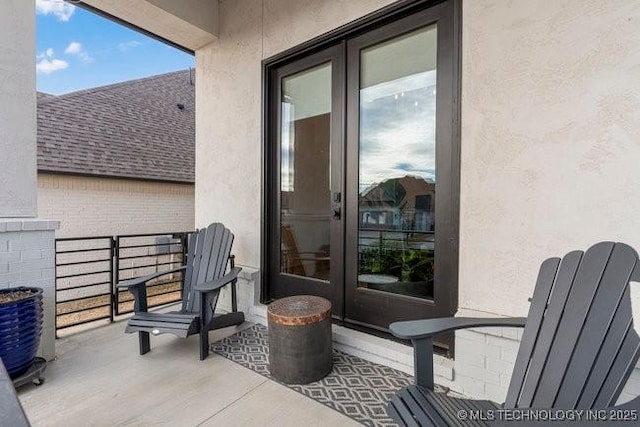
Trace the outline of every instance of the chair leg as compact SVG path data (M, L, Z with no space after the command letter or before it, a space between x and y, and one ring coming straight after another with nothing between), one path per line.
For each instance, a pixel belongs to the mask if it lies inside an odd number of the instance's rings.
M201 330L199 334L200 354L200 360L202 360L206 359L209 354L209 341L208 330L204 329L202 330Z
M150 351L150 337L148 332L139 332L139 343L140 355L144 355Z

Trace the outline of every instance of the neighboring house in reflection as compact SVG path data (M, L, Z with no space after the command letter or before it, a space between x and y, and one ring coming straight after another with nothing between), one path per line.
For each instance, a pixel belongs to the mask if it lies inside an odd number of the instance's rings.
M37 105L38 212L40 217L62 221L57 237L69 237L186 231L194 229L195 133L195 88L192 70L186 70L55 96L38 92Z
M386 180L366 190L360 197L360 228L371 230L389 230L434 231L434 217L435 183L426 181L422 178L408 175L403 177Z

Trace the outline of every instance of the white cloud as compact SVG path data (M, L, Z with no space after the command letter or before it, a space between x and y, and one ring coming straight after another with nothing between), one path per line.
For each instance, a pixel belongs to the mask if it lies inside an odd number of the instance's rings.
M82 47L81 43L73 41L68 46L65 50L65 54L77 54L81 52L82 51Z
M50 74L56 71L63 70L69 67L66 61L58 59L52 59L44 58L37 62L36 67L37 73Z
M71 17L75 11L75 6L71 4L67 3L62 0L36 0L36 13L44 15L52 14L54 16L60 21L66 22L70 20Z
M67 47L64 52L65 54L70 55L74 55L78 56L81 61L85 63L88 63L94 60L82 47L82 44L73 40Z
M122 52L124 53L131 49L135 48L143 44L142 42L135 40L131 40L133 41L122 42L118 44L118 49Z
M38 74L50 74L57 71L66 69L69 65L67 61L55 58L55 51L51 48L47 48L44 52L37 55L36 58L37 59L36 68Z
M435 71L427 71L370 86L361 91L360 160L360 192L391 178L398 178L408 175L420 177L429 182L435 182L435 92L436 78Z
M52 58L54 55L55 54L53 49L51 48L49 48L42 52L36 55L36 59L39 59Z

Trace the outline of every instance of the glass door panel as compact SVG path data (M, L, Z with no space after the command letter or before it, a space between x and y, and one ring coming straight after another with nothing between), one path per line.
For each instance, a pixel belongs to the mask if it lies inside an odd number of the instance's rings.
M358 237L358 287L371 289L429 299L434 299L434 247L436 180L436 78L437 26L432 25L360 50L359 126Z
M266 154L269 195L266 201L269 213L265 232L269 246L265 253L268 264L269 299L303 294L322 296L332 301L333 315L341 318L343 311L344 287L343 264L343 224L341 212L343 140L344 132L342 128L344 89L339 83L344 79L343 50L339 44L298 60L288 62L272 70L269 75L269 100L270 112L265 120L270 124L267 137L271 143Z
M308 277L328 281L330 277L331 186L330 166L331 158L331 63L326 63L304 71L283 78L281 94L280 189L280 229L281 244L280 273Z
M453 134L455 118L454 86L455 62L452 2L445 2L356 36L347 42L347 104L345 258L345 321L387 331L390 323L397 321L446 316L455 312L457 273L457 179L456 142ZM441 337L439 343L448 347L450 338Z

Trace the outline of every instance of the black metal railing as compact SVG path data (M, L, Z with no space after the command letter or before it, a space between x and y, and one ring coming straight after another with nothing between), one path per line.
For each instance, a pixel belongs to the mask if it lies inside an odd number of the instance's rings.
M86 237L56 239L55 247L56 257L56 287L55 294L56 316L56 334L60 330L100 321L114 322L114 317L132 312L133 308L133 296L127 291L117 291L116 284L121 281L132 279L148 274L172 269L183 265L186 254L188 232L171 233ZM151 282L148 286L149 307L153 307L180 301L184 278L180 272Z
M187 239L188 233L169 233L160 235L156 234L146 234L119 236L115 236L115 252L114 283L132 279L156 272L171 270L183 265L187 249ZM147 285L148 307L153 307L170 303L180 301L184 278L182 271L162 277L151 282ZM115 291L114 315L122 315L133 311L133 295L128 291Z

